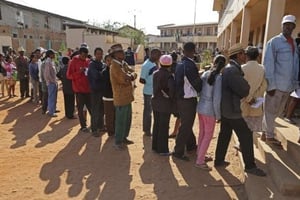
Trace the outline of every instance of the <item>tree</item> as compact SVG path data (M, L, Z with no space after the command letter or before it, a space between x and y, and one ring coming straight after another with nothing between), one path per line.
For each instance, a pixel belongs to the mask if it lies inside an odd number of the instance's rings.
M145 35L143 31L132 27L127 25L119 29L119 32L120 36L130 38L134 39L133 40L133 44L136 45L140 44L144 44L145 40Z
M104 22L101 24L101 26L102 28L113 31L116 31L123 25L119 22L113 22L109 20Z

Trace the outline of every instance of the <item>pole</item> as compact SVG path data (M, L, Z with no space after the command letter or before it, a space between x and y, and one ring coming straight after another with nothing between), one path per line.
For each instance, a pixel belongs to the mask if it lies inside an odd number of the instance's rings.
M193 33L193 43L195 40L195 33L196 19L196 14L197 4L197 0L195 0L194 11L194 20Z
M134 14L134 28L136 28L136 14Z

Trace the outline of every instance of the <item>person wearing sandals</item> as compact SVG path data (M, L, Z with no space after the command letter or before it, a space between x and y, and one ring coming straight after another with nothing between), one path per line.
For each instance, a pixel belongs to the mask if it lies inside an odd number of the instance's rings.
M153 96L151 102L153 110L154 119L152 141L152 150L157 153L161 155L170 155L168 145L169 125L172 108L172 98L174 98L175 88L175 81L170 71L170 67L172 63L172 57L169 55L162 55L159 60L161 67L154 73L153 78Z
M129 65L124 61L125 55L121 44L116 44L111 46L110 53L112 60L110 68L110 77L113 93L113 100L115 108L115 115L116 119L115 124L115 142L114 146L116 150L124 150L125 145L133 144L133 142L128 139L129 134L131 126L132 116L132 103L134 100L134 81L137 77L137 75Z
M209 70L203 73L201 77L202 81L202 89L200 93L200 99L197 106L197 110L199 122L199 134L198 141L197 158L195 166L201 169L210 171L211 167L208 166L205 161L205 156L210 143L214 133L215 123L216 125L216 120L219 120L221 116L220 104L221 102L221 93L222 81L221 72L225 66L226 62L226 57L222 55L217 55L214 59L213 67Z
M239 42L229 49L229 64L225 68L222 73L222 86L221 109L221 126L216 148L214 166L217 167L225 167L231 163L225 161L226 154L232 134L233 129L239 140L241 147L241 151L245 165L245 172L259 176L266 176L265 172L257 167L255 162L253 144L253 140L252 131L248 127L244 119L243 120L240 104L241 99L248 96L250 87L246 80L243 77L243 72L241 68L241 64L245 63L245 54L243 46Z
M282 114L286 104L288 98L290 93L291 92L299 87L298 82L299 60L298 55L298 51L295 40L291 37L292 33L296 26L296 20L295 16L291 15L287 15L283 17L281 24L282 32L272 38L267 42L265 54L263 62L265 69L265 77L267 81L267 92L265 96L263 126L264 133L262 135L261 139L267 143L278 147L282 148L281 143L275 137L274 129L275 127L275 119Z

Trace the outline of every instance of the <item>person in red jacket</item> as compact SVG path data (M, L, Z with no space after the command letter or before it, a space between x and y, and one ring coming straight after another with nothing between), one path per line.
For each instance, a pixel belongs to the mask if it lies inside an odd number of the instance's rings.
M88 58L88 48L85 46L81 46L79 50L79 55L74 56L70 62L67 72L67 78L72 80L72 86L74 93L75 91L76 98L76 102L78 113L78 115L81 127L80 131L87 132L89 132L89 129L87 128L86 119L83 112L84 104L87 108L89 113L91 113L91 105L90 92L90 88L87 76L87 73L90 60Z

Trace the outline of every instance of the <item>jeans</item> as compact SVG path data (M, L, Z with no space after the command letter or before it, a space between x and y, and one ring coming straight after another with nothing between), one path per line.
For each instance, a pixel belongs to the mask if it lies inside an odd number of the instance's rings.
M246 123L243 118L237 119L229 119L222 116L221 119L221 125L220 132L218 138L216 150L215 155L215 164L219 164L223 162L225 160L225 156L227 152L228 146L231 139L232 131L234 130L238 138L240 144L243 160L245 164L245 169L251 169L255 167L256 167L254 156L253 143L253 136L252 132L248 127Z
M48 110L50 115L53 115L54 114L56 110L57 94L57 83L49 83L48 86Z
M151 131L152 116L151 115L152 111L152 107L151 102L152 95L148 95L144 94L144 102L143 119L143 132L148 133L152 132Z
M131 102L130 104L123 106L116 106L115 109L116 116L115 131L115 144L120 145L118 144L122 144L122 143L126 137L128 137L131 125L132 115L132 107Z
M32 90L33 88L33 93L32 97L34 102L37 103L39 102L39 98L38 94L39 90L39 81L32 79L31 78Z

